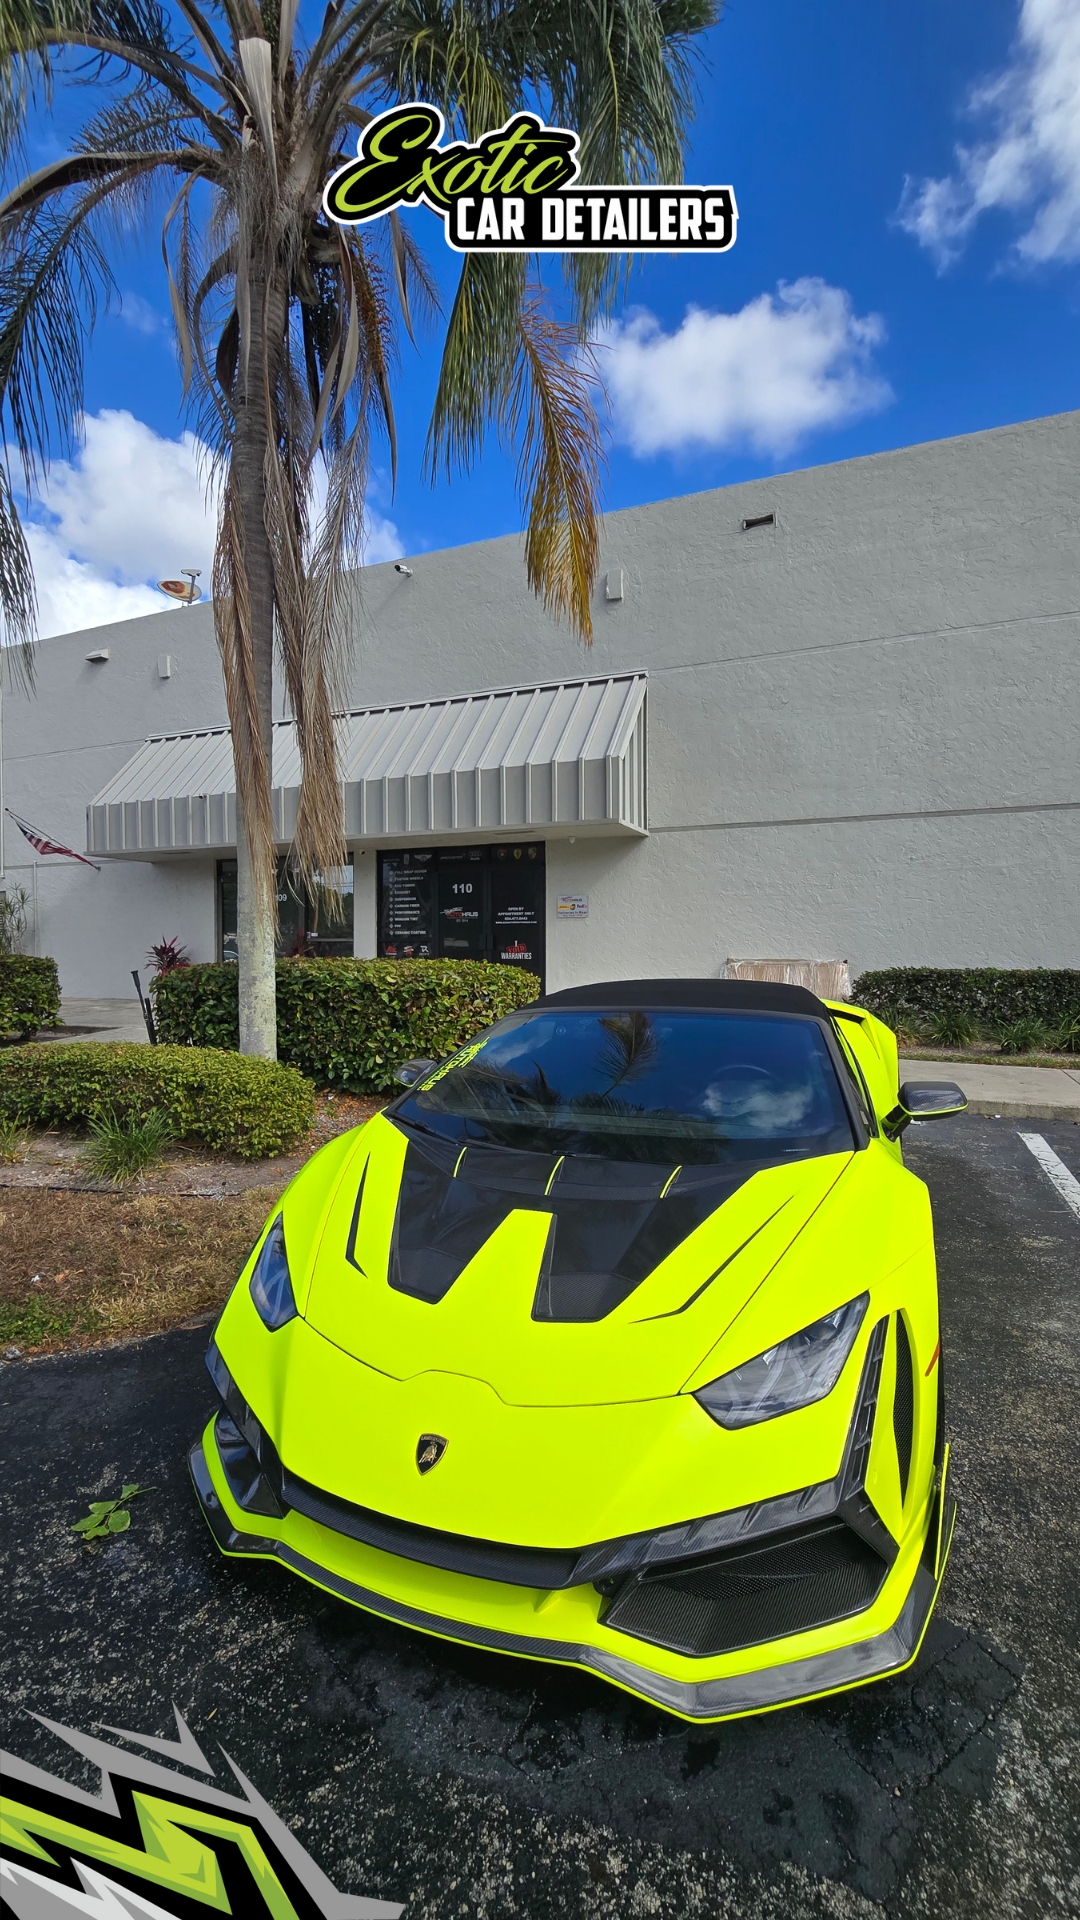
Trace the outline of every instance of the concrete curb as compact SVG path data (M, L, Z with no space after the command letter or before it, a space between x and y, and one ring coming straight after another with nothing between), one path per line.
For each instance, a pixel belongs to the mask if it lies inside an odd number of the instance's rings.
M967 1111L972 1114L992 1118L1053 1120L1080 1123L1080 1103L1071 1106L1055 1102L1041 1104L1036 1101L995 1100L984 1098L969 1098Z
M900 1056L900 1081L907 1079L949 1080L960 1086L968 1099L968 1112L987 1117L1080 1121L1080 1071L1054 1068L1035 1068L1021 1065L972 1063L937 1059L911 1059Z

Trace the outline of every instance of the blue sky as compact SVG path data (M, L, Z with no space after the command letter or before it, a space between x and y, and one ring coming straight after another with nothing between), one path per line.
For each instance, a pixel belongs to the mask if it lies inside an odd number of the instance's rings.
M1064 410L1080 403L1080 0L730 0L720 25L704 38L687 178L734 185L740 213L738 242L728 255L654 258L634 270L627 307L598 351L611 402L606 505L611 508ZM56 472L36 543L45 631L160 605L144 581L206 555L208 538L184 427L157 239L114 256L125 307L101 321L87 360L87 453ZM381 454L373 481L372 557L420 551L516 530L512 468L495 445L474 473L431 489L419 472L437 362L437 334L416 353L406 340L396 389L401 465L393 498ZM432 216L414 215L448 300L457 266ZM59 150L63 119L36 128L35 163Z

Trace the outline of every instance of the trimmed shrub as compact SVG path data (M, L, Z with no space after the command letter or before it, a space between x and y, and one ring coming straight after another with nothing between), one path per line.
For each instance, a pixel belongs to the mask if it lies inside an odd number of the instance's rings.
M120 1121L157 1111L176 1137L196 1140L251 1160L289 1150L309 1130L314 1118L313 1088L294 1068L212 1049L120 1043L72 1042L12 1048L0 1055L0 1116L24 1124L85 1127L112 1114Z
M25 1040L40 1029L59 1027L60 993L56 961L50 958L21 955L0 956L0 1036L15 1034Z
M538 997L539 984L534 976L512 966L453 960L288 959L277 963L278 1056L319 1084L368 1095L393 1089L395 1068L411 1056L442 1059L498 1019ZM232 1049L238 1046L237 968L229 963L194 966L159 977L152 985L158 1030L164 1041Z
M908 967L862 973L852 989L852 1000L887 1019L890 1025L925 1026L937 1015L964 1015L980 1029L995 1032L1021 1019L1036 1021L1051 1029L1061 1029L1080 1014L1080 969L956 969Z

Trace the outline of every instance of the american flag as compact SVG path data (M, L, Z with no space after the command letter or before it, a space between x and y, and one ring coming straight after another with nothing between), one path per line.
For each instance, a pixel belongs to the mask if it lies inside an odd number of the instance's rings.
M44 856L57 855L75 860L87 865L100 873L100 868L97 864L75 851L52 840L34 828L6 806L4 810L13 821L25 838L38 853Z

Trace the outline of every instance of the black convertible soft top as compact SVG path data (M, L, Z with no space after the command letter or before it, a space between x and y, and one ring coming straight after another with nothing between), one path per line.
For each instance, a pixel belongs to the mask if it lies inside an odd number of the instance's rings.
M719 1009L778 1012L829 1019L829 1009L807 988L779 983L742 980L667 978L650 980L623 980L594 983L548 994L529 1004L529 1010L551 1006L656 1009L671 1007L699 1010Z

